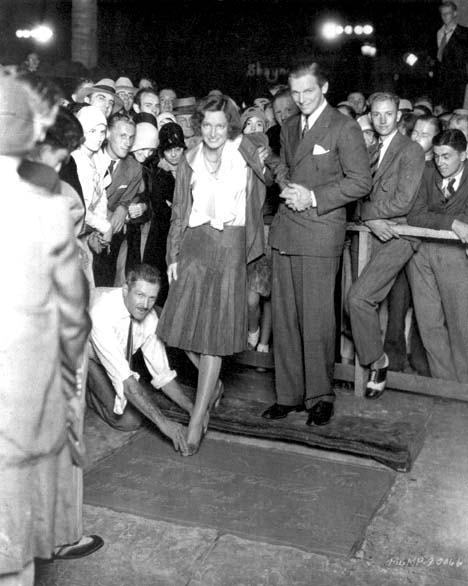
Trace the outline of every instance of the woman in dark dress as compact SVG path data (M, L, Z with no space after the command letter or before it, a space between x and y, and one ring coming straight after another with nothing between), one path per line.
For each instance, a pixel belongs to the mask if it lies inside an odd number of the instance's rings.
M158 334L168 345L185 350L199 371L196 398L188 430L189 455L197 451L206 428L209 410L221 395L219 376L223 356L228 356L246 349L247 330L246 275L247 264L264 253L262 210L265 194L261 145L254 136L241 136L239 114L226 96L208 96L200 101L193 122L196 127L200 127L202 142L185 154L178 167L170 230L167 246L168 275L170 286L168 297L157 330Z
M161 274L161 287L157 301L157 306L163 306L166 300L169 286L167 277L166 252L166 245L170 224L172 203L174 194L176 170L186 147L182 129L177 123L169 122L162 127L159 134L159 162L152 168L151 181L151 186L149 193L153 215L143 256L143 262L157 267Z

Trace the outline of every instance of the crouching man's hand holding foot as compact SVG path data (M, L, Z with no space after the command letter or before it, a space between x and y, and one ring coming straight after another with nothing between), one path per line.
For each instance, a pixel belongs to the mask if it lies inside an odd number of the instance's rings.
M182 455L188 455L188 450L186 436L186 428L179 424L168 419L161 411L157 405L156 397L154 392L138 382L135 377L131 376L124 381L124 394L128 401L158 427L160 431L170 438L176 450L181 452Z

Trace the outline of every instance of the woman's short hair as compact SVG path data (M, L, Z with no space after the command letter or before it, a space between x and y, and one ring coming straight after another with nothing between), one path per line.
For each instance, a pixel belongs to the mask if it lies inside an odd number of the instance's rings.
M231 139L236 138L241 132L241 125L240 116L237 109L232 100L228 96L208 95L200 100L197 105L195 113L192 116L192 127L197 135L201 135L201 126L206 112L224 112L228 123L228 138Z
M83 129L78 119L66 108L60 105L54 124L48 130L42 144L48 145L54 149L66 149L69 153L78 148L83 141Z

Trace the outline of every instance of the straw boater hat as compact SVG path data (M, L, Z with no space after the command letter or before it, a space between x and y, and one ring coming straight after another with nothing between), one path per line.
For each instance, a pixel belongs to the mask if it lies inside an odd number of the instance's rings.
M91 87L83 89L83 96L89 96L97 92L101 93L105 93L111 95L115 101L113 109L113 114L122 108L123 108L123 102L120 97L116 93L116 88L115 84L113 80L108 78L103 78Z
M174 112L175 116L180 115L193 114L196 110L196 106L197 102L195 97L188 97L184 98L176 99L174 106Z
M134 96L138 91L138 88L134 87L133 84L129 78L125 77L120 77L116 80L115 84L115 88L116 92L121 91L128 91L133 93Z

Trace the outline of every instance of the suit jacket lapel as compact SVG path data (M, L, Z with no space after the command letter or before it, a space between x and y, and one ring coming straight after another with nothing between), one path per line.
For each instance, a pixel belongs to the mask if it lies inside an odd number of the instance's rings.
M399 151L401 139L401 135L397 130L397 134L393 138L388 148L385 153L383 158L375 174L374 183L383 175L392 162L395 157Z
M295 123L289 130L289 139L286 144L289 144L291 154L293 159L294 158L300 143L301 125L301 117L299 114L296 118Z
M463 188L468 178L468 167L466 162L465 161L464 168L460 182L457 189L456 193Z
M307 132L302 140L300 140L300 121L299 123L299 127L297 135L299 140L299 143L296 151L294 155L294 164L296 165L308 154L310 154L313 149L315 144L319 144L328 131L332 112L332 109L328 104L311 129Z

